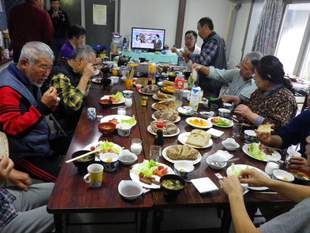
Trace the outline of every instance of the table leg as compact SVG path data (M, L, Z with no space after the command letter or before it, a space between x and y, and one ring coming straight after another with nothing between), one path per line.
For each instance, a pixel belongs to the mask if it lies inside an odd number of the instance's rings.
M66 214L54 214L54 222L56 233L65 233L66 231Z

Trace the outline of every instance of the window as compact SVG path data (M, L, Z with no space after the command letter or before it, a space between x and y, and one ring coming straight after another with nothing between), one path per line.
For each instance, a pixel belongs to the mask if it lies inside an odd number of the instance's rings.
M276 52L275 54L280 60L283 63L285 71L288 75L295 75L310 80L310 48L309 44L310 20L310 3L299 3L295 4L288 4L286 8L278 41Z

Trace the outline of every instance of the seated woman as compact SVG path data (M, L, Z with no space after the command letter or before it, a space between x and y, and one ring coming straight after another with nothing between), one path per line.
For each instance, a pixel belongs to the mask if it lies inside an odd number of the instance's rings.
M295 116L297 110L297 106L294 95L293 96L291 83L284 76L283 64L274 56L268 55L270 56L264 56L257 64L255 72L255 82L258 89L254 91L249 100L250 101L241 101L239 97L235 96L223 96L222 98L224 102L232 102L235 104L240 104L235 108L235 113L239 115L252 124L259 125L267 122L273 124L275 129L287 125L290 120Z

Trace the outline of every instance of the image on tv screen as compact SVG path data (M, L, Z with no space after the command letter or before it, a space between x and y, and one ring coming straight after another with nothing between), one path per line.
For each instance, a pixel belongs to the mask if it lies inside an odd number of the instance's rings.
M165 34L165 30L163 29L156 29L136 28L132 28L132 46L130 47L137 49L159 50L162 50L164 45Z

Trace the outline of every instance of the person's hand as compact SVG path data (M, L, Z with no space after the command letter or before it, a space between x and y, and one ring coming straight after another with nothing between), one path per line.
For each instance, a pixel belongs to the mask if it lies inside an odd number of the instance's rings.
M262 133L256 130L255 133L256 131L256 135L258 139L261 143L266 145L270 145L272 135L270 134L272 133Z
M220 180L220 184L224 191L228 196L232 194L239 195L237 196L242 196L243 194L243 190L242 188L239 180L238 177L234 176L227 176L229 177L224 177L223 180Z
M49 109L54 110L58 105L60 100L57 95L57 91L55 87L50 87L43 95L41 99L41 102L49 108Z
M95 69L92 63L88 63L84 68L82 76L87 78L89 79L93 76L95 75Z
M227 96L222 96L221 98L224 103L232 103L236 105L238 105L241 101L239 97L238 96L234 96L226 95Z
M267 186L267 188L272 180L268 177L266 176L254 169L245 169L247 170L243 170L240 175L240 182L242 183L246 183L252 186Z
M200 69L201 71L201 68L204 66L196 63L195 63L192 65L192 69L197 71L197 73Z
M9 175L8 179L9 179L10 183L11 182L19 188L24 191L27 191L29 187L32 183L32 181L29 175L26 173L13 169Z
M234 112L237 114L241 115L242 117L249 118L250 115L253 114L253 113L249 107L243 104L241 104L237 106Z
M297 170L310 171L310 167L308 165L307 159L306 159L302 157L298 157L294 156L289 160L288 169L293 170Z
M14 166L14 164L12 160L5 156L1 156L0 159L0 183L5 182L12 170Z
M177 48L176 47L172 47L171 50L171 52L176 53L177 52Z

